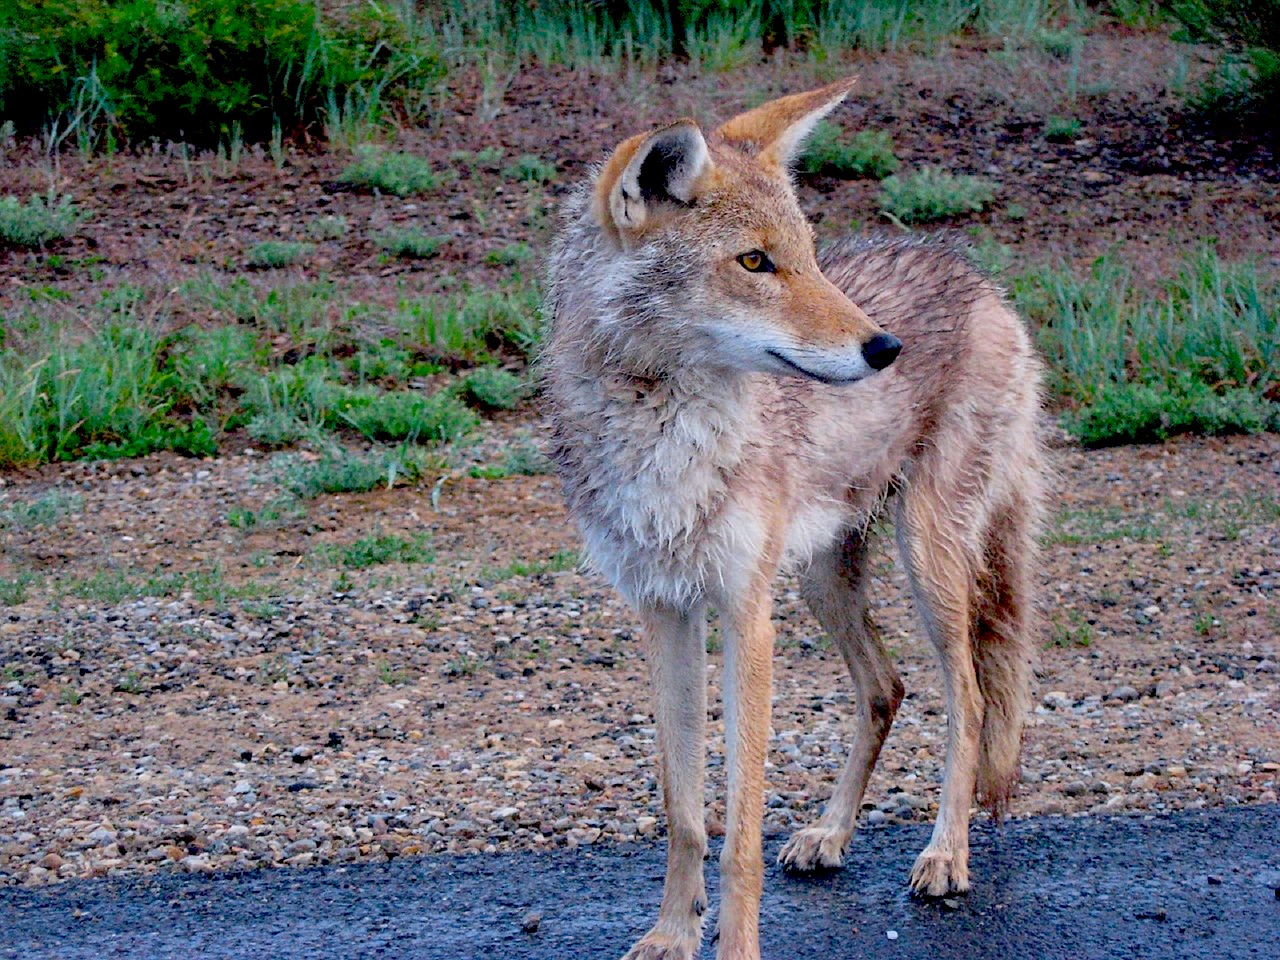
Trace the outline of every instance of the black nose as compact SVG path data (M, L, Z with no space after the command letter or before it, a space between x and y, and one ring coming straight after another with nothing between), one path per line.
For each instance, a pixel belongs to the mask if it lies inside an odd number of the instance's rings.
M875 336L862 345L862 352L865 360L870 367L875 370L881 370L892 364L899 354L902 344L897 338L891 335L882 333Z

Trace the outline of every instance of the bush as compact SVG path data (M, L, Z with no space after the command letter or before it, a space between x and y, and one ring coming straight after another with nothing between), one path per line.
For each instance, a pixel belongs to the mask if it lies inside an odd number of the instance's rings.
M251 249L246 259L246 266L257 269L269 269L282 268L295 265L307 257L314 248L310 243L284 241L267 241L258 244Z
M381 486L392 487L401 482L414 482L439 463L417 450L411 449L396 450L376 449L364 456L339 448L328 452L319 460L306 463L283 454L276 459L283 467L280 483L291 493L301 498L311 499L325 493L362 492Z
M275 125L288 132L314 124L331 95L341 98L351 91L391 95L433 83L443 74L439 57L420 42L401 20L380 11L356 14L343 27L317 14L312 0L121 0L12 0L0 8L0 113L13 121L20 132L36 132L60 114L75 114L80 121L114 127L132 140L153 135L213 145L238 130L251 140L268 140Z
M72 234L83 218L68 194L59 198L52 190L47 196L34 195L24 204L12 195L0 197L0 245L27 248L40 248L54 241L64 239Z
M525 154L518 157L515 162L502 170L504 176L523 182L545 183L553 180L556 174L556 169L554 165L544 161L536 155Z
M1260 432L1270 429L1280 429L1280 405L1270 403L1248 389L1232 388L1218 394L1205 384L1187 379L1172 388L1163 384L1127 383L1105 386L1095 401L1063 417L1066 428L1086 446L1094 447L1127 443L1159 442L1179 433L1199 433L1205 435Z
M880 201L881 209L905 224L933 222L968 213L981 212L994 198L994 184L974 176L954 175L937 167L925 167L908 176L894 175L884 180Z
M408 259L427 259L435 256L441 246L451 238L445 236L429 235L420 230L412 228L401 228L382 231L372 236L373 243L391 256Z
M800 169L809 174L821 174L848 179L857 178L883 179L894 173L899 168L899 161L893 150L892 138L887 132L879 130L861 130L848 142L844 141L838 128L824 120L813 132L800 161Z
M506 371L496 367L483 367L469 373L460 383L460 392L466 401L483 410L510 410L518 406L528 394L528 387L521 379Z
M424 443L446 443L459 439L472 431L478 423L476 416L454 397L441 393L428 396L412 392L389 392L372 387L340 388L337 401L328 417L331 426L351 426L370 440L406 440Z
M427 160L412 154L385 151L374 147L365 146L357 151L355 161L340 176L341 181L361 188L394 194L402 197L434 190L441 186L446 176L435 172Z
M1046 139L1052 142L1069 142L1077 139L1083 127L1081 121L1075 117L1051 116L1045 123L1044 132Z
M1172 11L1183 27L1177 38L1223 44L1228 51L1202 89L1192 98L1191 106L1213 118L1253 115L1271 123L1280 108L1280 0L1179 0L1172 4Z

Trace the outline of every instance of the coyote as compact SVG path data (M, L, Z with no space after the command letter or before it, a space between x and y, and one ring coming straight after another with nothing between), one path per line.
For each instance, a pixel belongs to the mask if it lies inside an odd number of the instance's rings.
M549 336L542 363L553 433L552 449L566 497L593 563L634 606L647 637L669 845L665 885L657 924L625 955L630 960L688 960L699 948L706 902L703 874L707 608L719 610L724 638L723 688L728 790L718 930L719 958L758 958L763 780L771 713L771 585L780 569L796 571L811 610L839 646L855 685L860 722L847 763L821 818L789 839L778 860L793 871L838 867L853 834L866 784L905 690L868 612L868 532L892 501L900 554L927 631L941 658L947 700L948 742L944 785L935 829L909 878L915 892L932 897L968 889L968 816L975 793L998 812L1015 782L1029 688L1042 468L1037 430L1040 367L1025 329L992 282L939 244L847 239L818 255L787 170L812 127L847 95L852 79L764 104L706 134L689 118L624 140L568 207L549 270Z

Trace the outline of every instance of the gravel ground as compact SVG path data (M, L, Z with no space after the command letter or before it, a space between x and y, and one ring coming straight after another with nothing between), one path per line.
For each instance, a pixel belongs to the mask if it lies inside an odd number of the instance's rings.
M471 480L460 471L444 483L321 498L273 522L237 527L228 519L278 498L278 462L250 450L203 463L163 454L132 462L63 465L0 480L0 581L25 583L0 611L0 884L155 871L200 871L377 860L422 853L572 846L653 836L662 830L645 671L633 616L602 582L573 568L575 541L552 477ZM1280 435L1092 451L1058 449L1060 511L1048 535L1042 665L1014 816L1192 808L1276 801L1280 770ZM840 660L785 580L777 589L778 654L766 829L784 833L816 816L842 761L852 708ZM946 734L940 678L889 553L881 555L877 615L909 690L865 802L868 825L929 819L936 810ZM413 562L351 567L345 550L362 537L428 534ZM722 729L719 705L713 707L711 832L723 814ZM538 423L493 423L478 456L492 455ZM61 516L36 519L12 508L60 494ZM709 682L718 693L718 658L713 656Z

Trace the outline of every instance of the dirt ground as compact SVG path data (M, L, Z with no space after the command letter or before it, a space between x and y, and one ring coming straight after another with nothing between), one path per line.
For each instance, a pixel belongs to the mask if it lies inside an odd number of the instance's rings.
M472 480L461 465L438 484L321 498L276 523L238 528L229 518L279 495L280 462L236 439L213 461L156 455L137 461L68 464L0 477L0 508L61 490L70 506L54 523L0 531L0 578L33 577L26 599L0 611L0 884L140 871L344 862L438 851L574 845L650 836L661 829L645 671L634 617L603 583L574 569L575 539L550 476ZM402 134L397 143L458 172L440 194L403 200L355 193L337 181L344 157L298 151L281 170L257 152L232 165L159 145L135 155L51 165L19 147L0 162L0 191L69 190L94 216L59 257L0 252L0 302L7 311L53 291L70 313L113 283L172 285L195 275L233 276L255 242L301 236L312 216L341 213L354 227L344 238L320 243L311 262L268 278L334 277L348 295L376 303L442 287L448 275L489 284L507 275L483 255L514 241L545 244L556 198L615 142L646 125L686 114L708 119L851 69L863 79L841 123L891 129L905 166L934 162L999 181L997 206L956 226L1009 245L1022 262L1060 255L1078 264L1114 248L1156 273L1182 250L1214 237L1224 254L1280 261L1280 186L1271 140L1194 126L1177 112L1182 89L1205 71L1204 53L1148 34L1092 33L1077 67L1035 49L984 50L964 41L927 60L902 54L821 67L779 59L730 75L585 75L532 69L515 78L495 121L477 121L478 80L460 77L436 126ZM1058 446L1057 513L1047 538L1042 662L1015 817L1275 801L1280 780L1280 435L1089 452ZM787 581L778 584L778 658L767 816L770 831L788 831L815 816L841 764L853 712L843 668ZM869 824L932 817L946 732L938 674L888 552L879 570L877 618L896 652L909 692L866 800ZM809 179L801 193L822 237L876 227L874 182ZM553 160L560 172L549 188L521 186L448 158L492 145ZM385 263L366 234L394 222L452 236L439 260ZM364 536L427 534L417 562L349 568L341 552ZM489 423L474 458L545 433L534 409ZM188 577L158 597L112 597L113 576ZM711 826L722 809L723 740L718 706L713 708ZM1081 117L1084 132L1073 144L1046 143L1043 120L1065 112Z

